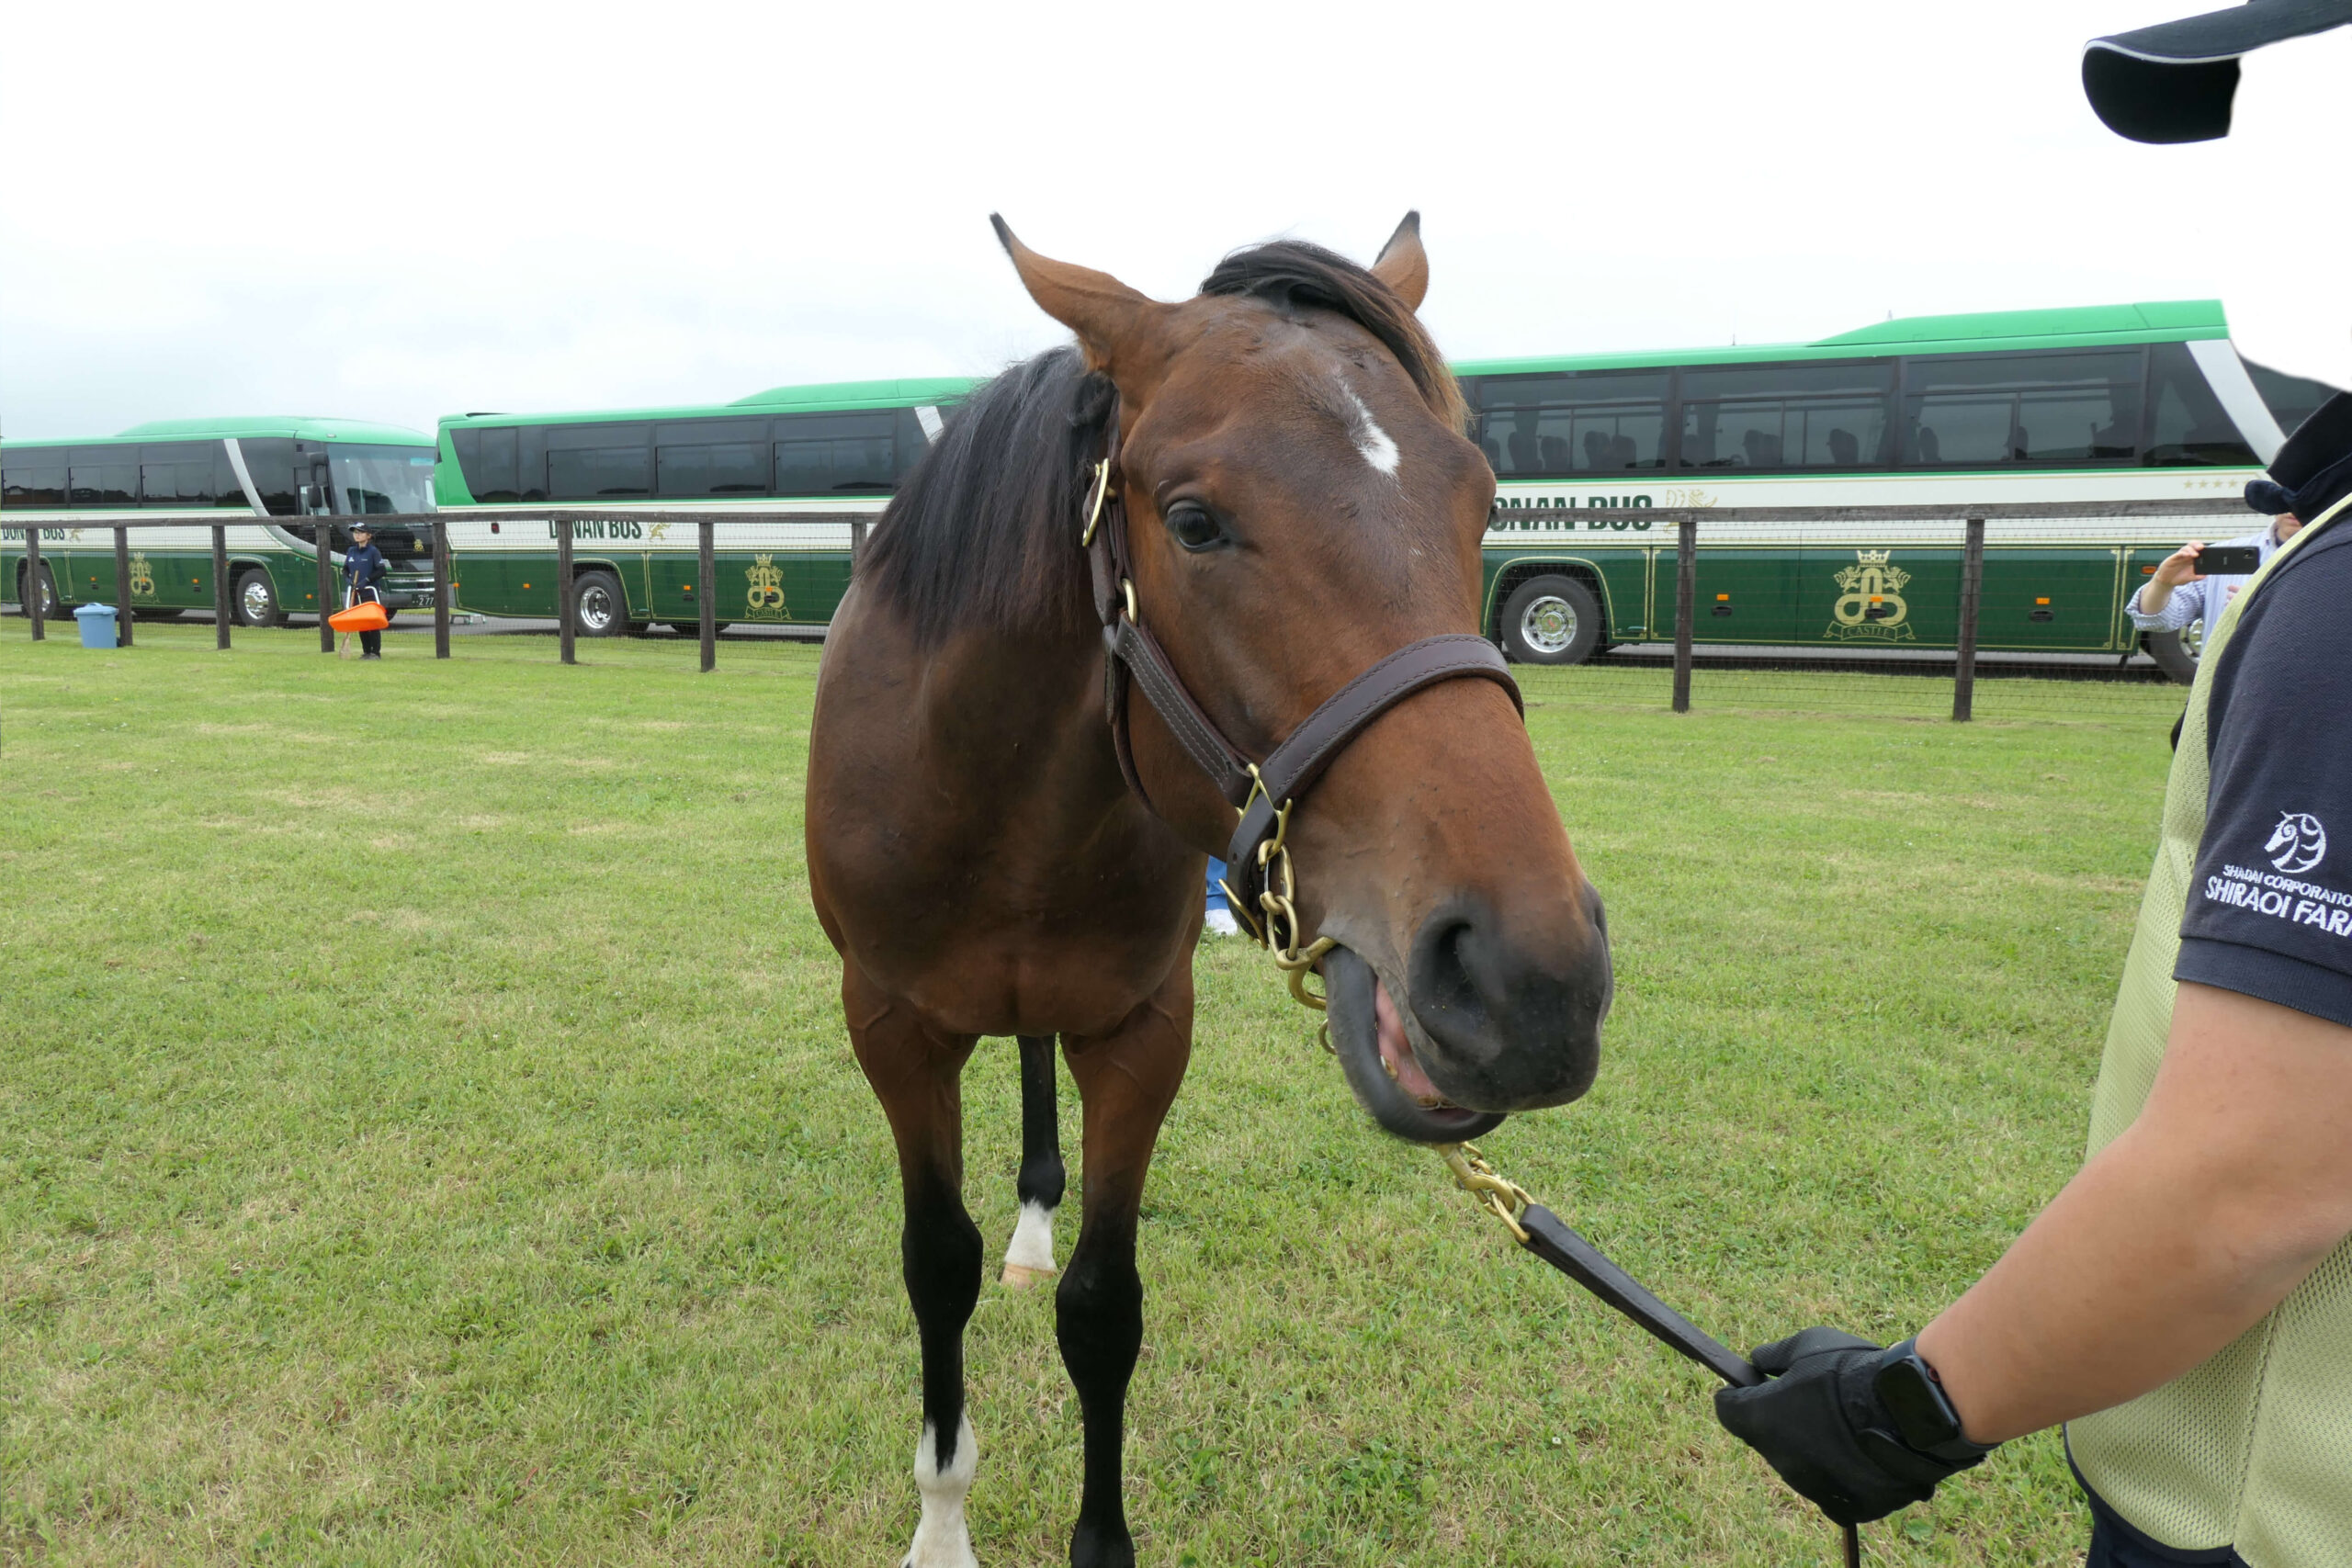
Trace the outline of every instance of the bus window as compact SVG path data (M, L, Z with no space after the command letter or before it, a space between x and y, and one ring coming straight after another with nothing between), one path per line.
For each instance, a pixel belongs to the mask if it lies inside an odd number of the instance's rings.
M2154 344L2151 355L2151 394L2153 401L2150 446L2144 459L2150 466L2256 466L2256 458L2222 407L2186 346L2177 343Z
M1478 442L1498 476L1512 478L1557 478L1589 472L1616 472L1663 468L1668 376L1663 372L1602 373L1480 378L1475 389L1480 408Z
M64 505L67 479L67 455L64 449L22 449L6 455L5 470L0 472L0 504L7 508L59 507Z
M2141 349L2087 352L2054 351L2018 355L1908 361L1905 373L1905 420L1906 463L1920 466L2053 462L2082 463L2129 460L2135 456L2141 409Z
M272 516L300 515L297 482L307 482L307 464L301 480L297 479L295 441L281 437L239 437L238 447L264 509Z
M898 410L895 414L896 453L892 477L894 480L902 479L921 459L933 443L944 437L948 420L953 417L953 407L929 406Z
M451 431L452 444L467 490L476 502L489 502L518 501L517 432L512 428L459 428Z
M765 495L769 491L767 446L763 442L660 446L658 450L659 493L665 497L685 498L721 495Z
M549 426L546 432L548 490L550 500L595 500L649 496L652 491L651 454L647 427L640 425Z
M1680 467L1768 469L1857 467L1883 463L1893 382L1891 363L1883 361L1846 365L1781 365L1686 371L1683 376Z
M97 447L72 450L67 502L73 506L127 506L138 503L138 466L134 448Z
M662 497L685 498L728 495L763 495L769 493L767 421L763 418L662 426L657 433L657 490Z
M380 513L414 513L432 510L431 491L433 457L429 451L414 447L338 444L329 449L329 463L336 511L347 514Z
M179 443L144 446L141 450L141 494L145 503L152 506L209 506L213 500L214 467L211 449L218 443Z
M2269 408L2282 432L2290 434L2338 389L2318 381L2286 375L2264 366L2241 359L2262 399Z
M776 494L801 495L887 491L893 487L895 457L892 414L883 412L875 413L791 415L776 420L774 450Z

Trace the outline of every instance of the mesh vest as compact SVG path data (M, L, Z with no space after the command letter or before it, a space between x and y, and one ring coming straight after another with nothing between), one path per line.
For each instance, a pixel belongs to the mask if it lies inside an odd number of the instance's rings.
M2352 1563L2352 1240L2346 1240L2267 1317L2199 1367L2132 1402L2068 1424L2068 1447L2078 1469L2099 1495L2145 1535L2184 1551L2232 1548L2253 1568L2345 1568ZM2177 988L2172 974L2209 801L2208 714L2212 674L2245 607L2296 550L2345 513L2349 497L2304 528L2267 563L2208 632L2168 782L2159 842L2107 1038L2093 1108L2086 1158L2118 1136L2140 1113L2165 1053Z

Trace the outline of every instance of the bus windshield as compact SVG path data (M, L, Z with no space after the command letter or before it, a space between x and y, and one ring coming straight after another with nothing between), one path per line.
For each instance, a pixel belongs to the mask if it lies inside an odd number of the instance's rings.
M346 514L424 513L434 510L432 492L435 457L431 449L412 446L338 445L331 450L330 460L338 513Z

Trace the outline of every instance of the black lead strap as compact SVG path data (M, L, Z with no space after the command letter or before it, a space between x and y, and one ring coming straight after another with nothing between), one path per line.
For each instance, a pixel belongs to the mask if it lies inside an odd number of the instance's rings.
M1521 1247L1575 1280L1596 1298L1623 1314L1664 1344L1736 1387L1756 1387L1768 1380L1750 1361L1736 1353L1668 1306L1551 1211L1529 1199L1525 1191L1495 1173L1471 1145L1437 1146L1460 1184L1512 1229ZM1860 1568L1861 1557L1858 1526L1841 1526L1846 1568Z

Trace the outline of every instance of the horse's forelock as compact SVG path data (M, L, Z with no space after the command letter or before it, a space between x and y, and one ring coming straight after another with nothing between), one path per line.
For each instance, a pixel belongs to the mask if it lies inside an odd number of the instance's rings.
M1453 431L1465 432L1469 417L1456 381L1426 328L1405 300L1372 273L1334 252L1302 241L1274 241L1238 250L1227 255L1200 286L1200 294L1257 298L1281 310L1327 310L1352 321L1373 334L1396 359L1433 412Z

